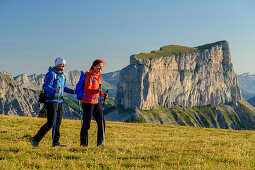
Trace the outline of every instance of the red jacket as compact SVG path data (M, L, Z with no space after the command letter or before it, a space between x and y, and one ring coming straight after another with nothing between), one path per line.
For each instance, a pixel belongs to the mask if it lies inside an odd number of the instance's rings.
M101 85L101 74L99 73L97 74L94 70L90 70L90 71L85 73L86 78L85 79L85 85L84 89L85 95L86 96L88 97L83 97L82 102L82 103L86 103L97 104L99 100L99 92L98 93L99 85L100 83ZM101 92L101 97L104 97L104 93ZM98 99L98 100L94 100L97 99Z

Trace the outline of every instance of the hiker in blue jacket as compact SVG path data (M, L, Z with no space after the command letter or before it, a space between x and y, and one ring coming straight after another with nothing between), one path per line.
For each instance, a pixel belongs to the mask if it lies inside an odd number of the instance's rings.
M59 57L55 60L55 67L49 67L49 71L46 75L44 85L43 83L43 88L46 92L47 98L46 97L45 107L47 111L47 122L45 123L34 137L30 138L30 140L33 146L38 146L38 145L41 140L50 129L52 128L52 136L54 133L54 129L53 127L55 122L56 112L57 109L57 115L55 131L55 135L51 137L53 137L54 141L53 142L53 146L61 146L59 141L60 135L60 126L62 118L62 108L63 96L64 92L70 93L71 94L75 94L75 90L66 87L66 77L63 72L66 65L66 61ZM57 102L58 104L58 111L57 108Z

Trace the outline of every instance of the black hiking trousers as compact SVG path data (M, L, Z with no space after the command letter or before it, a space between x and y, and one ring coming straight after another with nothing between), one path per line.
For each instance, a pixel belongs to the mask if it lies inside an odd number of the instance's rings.
M95 119L97 123L98 128L97 139L97 146L101 145L103 141L103 133L102 120L104 124L104 132L105 130L105 122L103 119L102 110L98 102L98 104L84 103L82 103L83 113L83 122L80 134L81 146L88 146L88 130L90 129L90 125L92 117L92 114Z
M56 112L57 103L55 102L48 102L44 104L47 111L47 122L45 123L34 137L34 139L36 142L40 142L42 139L51 128L52 128L52 137L53 137ZM57 144L59 142L60 134L60 128L62 117L62 104L60 101L58 104L58 110L56 124L55 130L55 134L53 144Z

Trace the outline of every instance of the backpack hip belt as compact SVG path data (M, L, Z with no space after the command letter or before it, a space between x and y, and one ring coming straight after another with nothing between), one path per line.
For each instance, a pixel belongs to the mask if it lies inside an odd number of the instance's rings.
M57 100L58 98L58 97L47 97L46 100ZM58 99L63 99L63 97L59 97L60 98Z
M88 98L95 100L98 100L98 98L94 98L87 96L82 96Z

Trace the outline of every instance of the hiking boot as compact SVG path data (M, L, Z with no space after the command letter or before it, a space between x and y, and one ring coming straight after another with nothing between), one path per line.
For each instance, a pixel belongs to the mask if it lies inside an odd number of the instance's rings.
M87 147L89 145L84 142L81 142L80 145L82 147Z
M97 140L97 146L102 146L103 148L104 144L104 140Z
M97 147L102 146L103 148L104 144L102 141L101 143L97 143Z
M59 141L55 143L54 142L53 147L57 146L62 147L66 147L66 145L61 145Z
M39 143L40 142L36 142L33 136L32 138L31 136L30 141L32 145L32 146L37 147Z
M85 141L83 140L80 141L80 146L83 147L87 147L88 145L88 141L86 139Z

